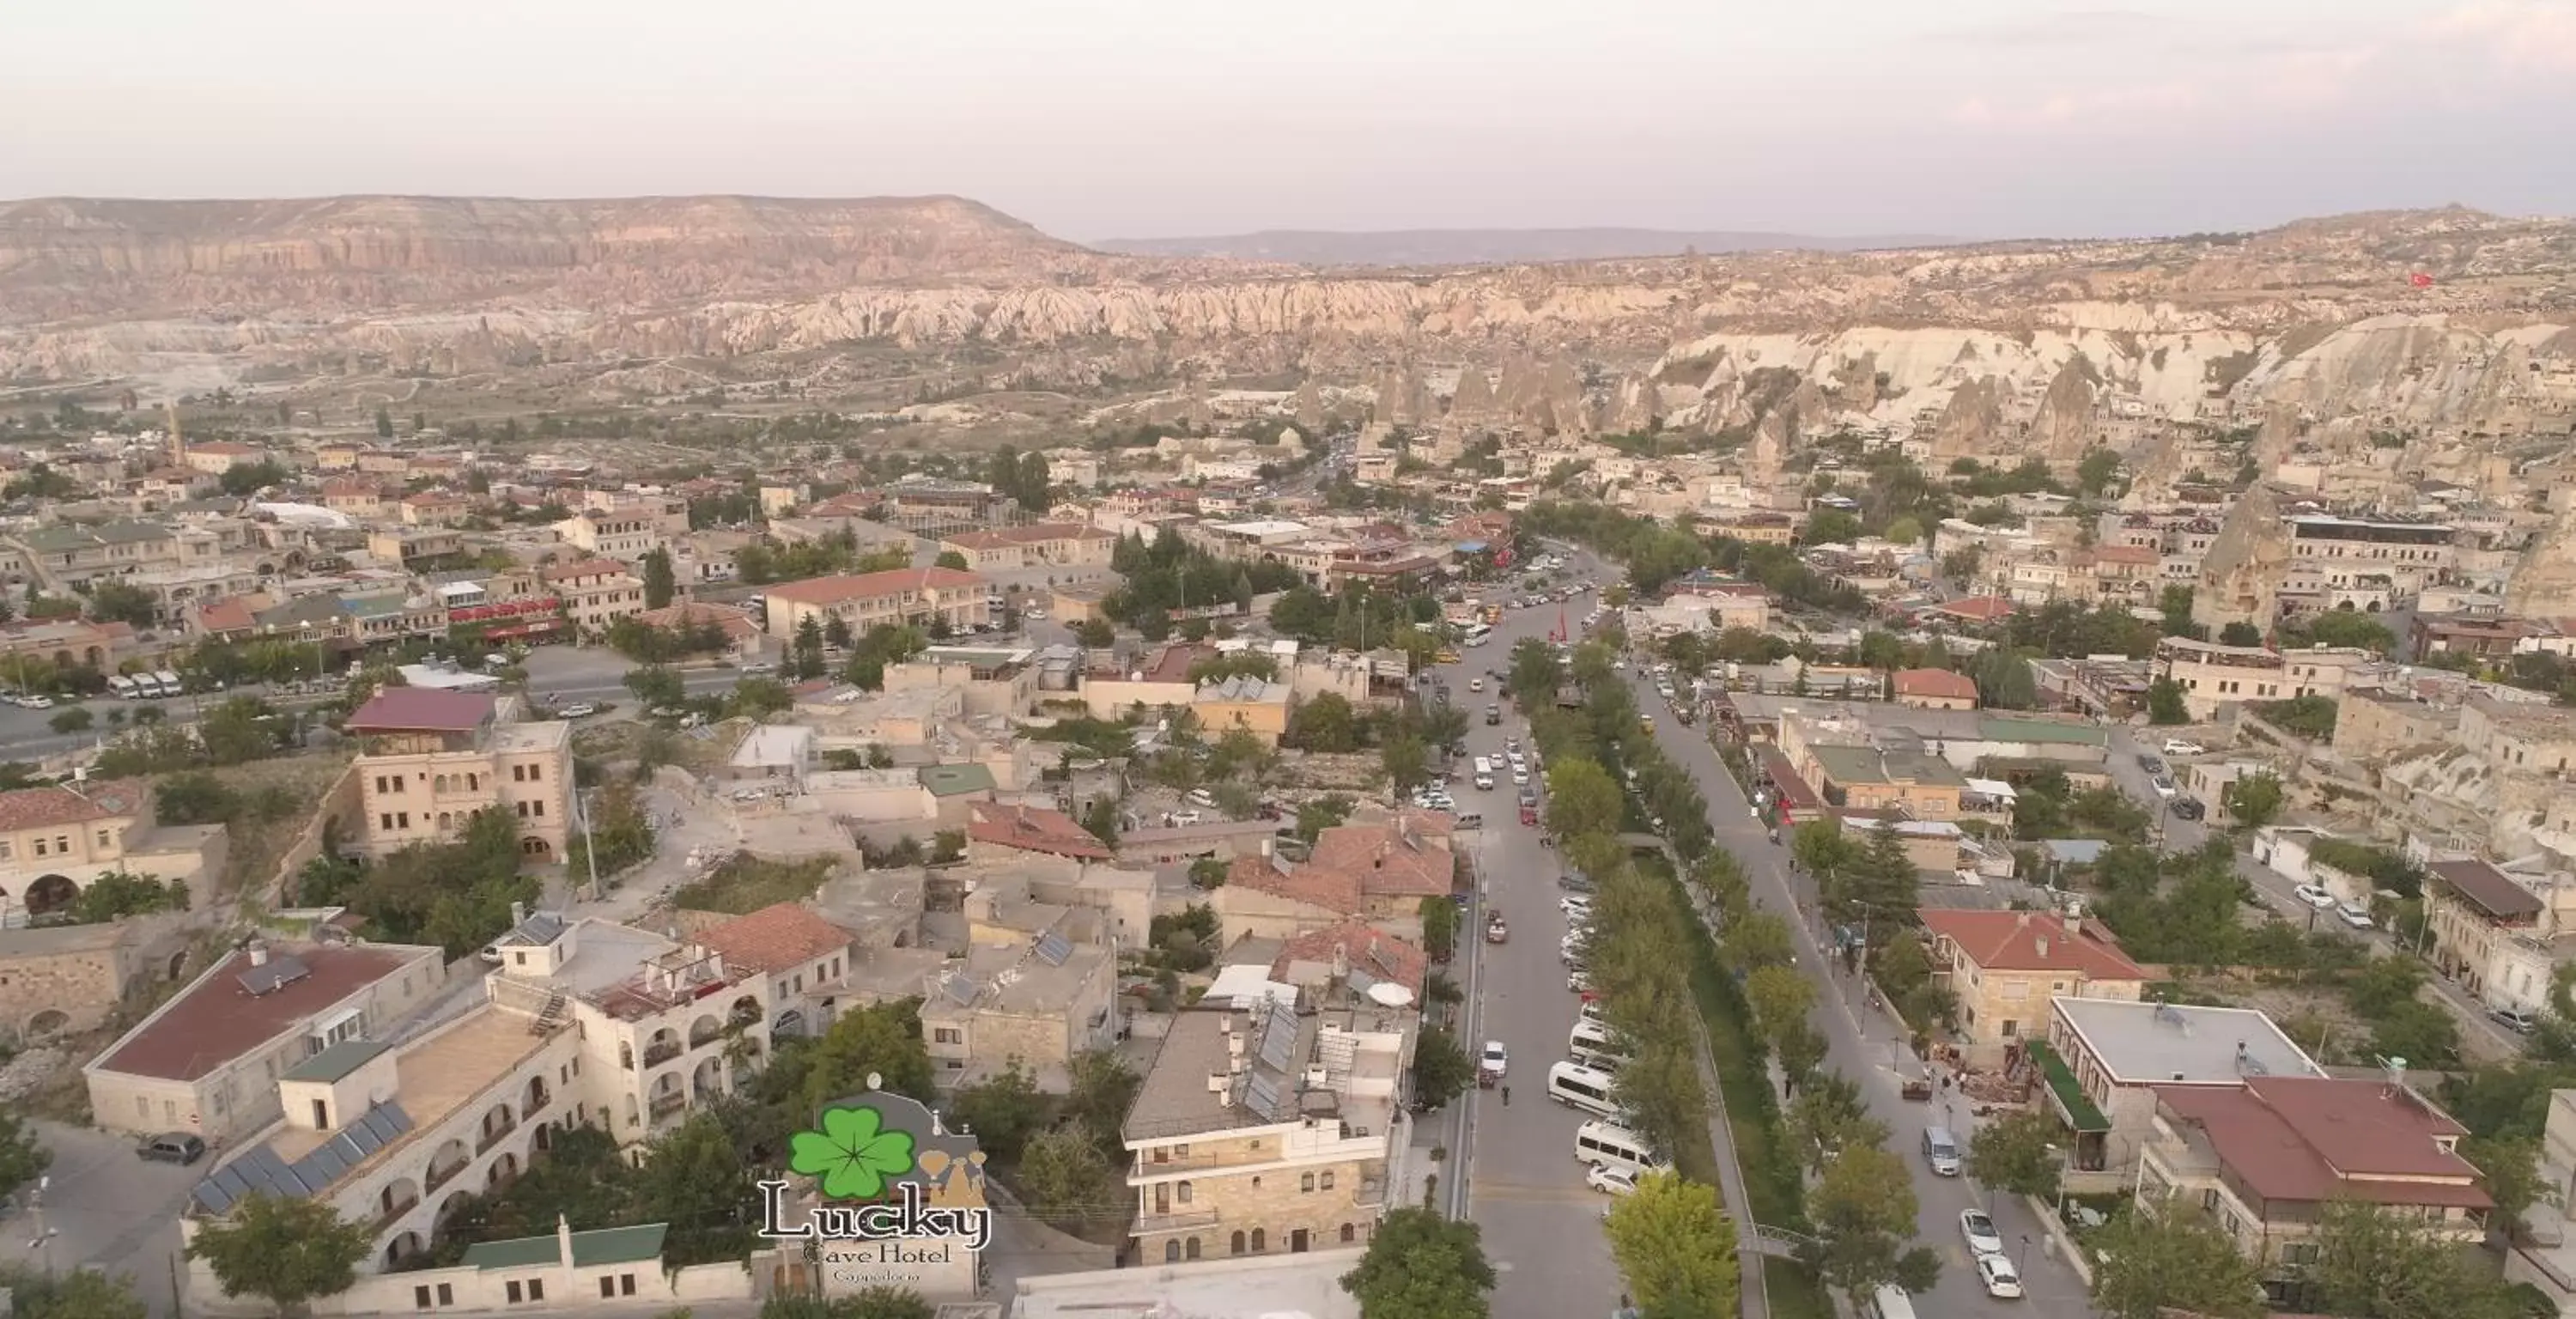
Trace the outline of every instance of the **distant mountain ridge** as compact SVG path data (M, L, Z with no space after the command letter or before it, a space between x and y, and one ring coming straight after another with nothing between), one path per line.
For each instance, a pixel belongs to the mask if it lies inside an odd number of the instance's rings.
M1547 229L1432 229L1377 231L1268 230L1238 235L1102 240L1087 245L1097 250L1125 255L1228 259L1319 266L1431 266L1576 261L1681 255L1686 252L1717 253L1798 250L1833 252L1958 245L1967 240L1932 235L1900 234L1835 237L1756 231L1682 231L1611 227Z

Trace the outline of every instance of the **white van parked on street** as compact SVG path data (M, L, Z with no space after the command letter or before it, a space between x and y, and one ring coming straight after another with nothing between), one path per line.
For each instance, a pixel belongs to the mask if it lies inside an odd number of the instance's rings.
M1607 1073L1573 1062L1560 1062L1551 1066L1547 1078L1547 1092L1551 1098L1573 1107L1605 1116L1617 1116L1620 1110L1612 1096L1613 1078Z
M1578 1128L1575 1145L1575 1157L1582 1163L1628 1168L1641 1173L1658 1170L1667 1165L1643 1138L1625 1128L1610 1122L1594 1120L1585 1122Z

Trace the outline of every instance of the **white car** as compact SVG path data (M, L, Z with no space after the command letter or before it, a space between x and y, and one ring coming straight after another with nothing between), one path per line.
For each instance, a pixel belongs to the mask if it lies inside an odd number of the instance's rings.
M2338 905L2338 899L2322 887L2312 884L2299 884L2294 889L2294 894L2301 902L2320 911L2332 909Z
M2374 928L2374 922L2367 909L2357 904L2349 902L2339 902L2335 908L2335 914L2345 925L2358 931Z
M2010 1259L2001 1253L1977 1256L1975 1267L1981 1281L1989 1296L1996 1299L2021 1299L2024 1294L2022 1283Z
M42 694L28 694L19 699L19 704L30 710L44 710L53 708L55 703L50 697Z
M1499 1080L1507 1074L1507 1050L1500 1041L1486 1041L1479 1058L1479 1072L1487 1073Z
M1470 679L1468 686L1471 692L1483 692L1486 686L1485 681L1482 677L1475 677Z
M1636 1173L1628 1168L1599 1164L1589 1164L1586 1173L1586 1183L1589 1188L1612 1196L1627 1196L1636 1191Z
M1992 1219L1983 1211L1971 1208L1962 1212L1959 1219L1962 1234L1973 1256L2000 1255L2005 1251L2002 1239Z
M1022 612L1022 618L1029 621L1045 621L1049 618L1047 611L1043 609L1029 609Z
M588 702L576 702L559 707L556 712L559 718L567 720L586 718L598 713L598 705Z
M2170 739L2163 743L2161 749L2164 755L2172 757L2185 757L2205 754L2206 748L2190 741L2178 739Z

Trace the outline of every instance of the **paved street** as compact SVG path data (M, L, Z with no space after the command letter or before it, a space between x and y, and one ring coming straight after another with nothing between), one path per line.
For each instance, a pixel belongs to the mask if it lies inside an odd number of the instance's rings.
M2018 1203L2005 1198L1989 1206L1982 1190L1963 1178L1935 1177L1918 1153L1924 1128L1945 1122L1965 1141L1977 1123L1963 1106L1945 1119L1940 1105L1904 1101L1897 1089L1903 1076L1921 1074L1890 1020L1854 1011L1857 982L1830 972L1812 921L1794 916L1799 962L1823 990L1813 1019L1829 1043L1827 1065L1858 1081L1871 1112L1891 1130L1891 1146L1912 1173L1920 1205L1919 1238L1940 1253L1946 1266L1935 1290L1915 1297L1917 1312L1926 1316L2086 1313L2090 1309L2082 1280L2045 1250L2044 1228ZM1744 864L1756 902L1782 913L1795 913L1814 896L1802 876L1794 883L1786 871L1786 850L1769 843L1749 804L1699 729L1678 722L1647 679L1631 675L1639 707L1654 714L1656 741L1697 781L1711 808L1717 840ZM2022 1270L2029 1299L2008 1303L1988 1298L1976 1280L1957 1222L1961 1210L1988 1206Z
M1518 823L1516 792L1507 775L1497 774L1495 789L1480 792L1463 778L1454 788L1462 811L1481 812L1486 823L1473 842L1482 888L1479 906L1461 926L1461 942L1481 939L1485 909L1502 911L1512 934L1507 944L1478 946L1477 999L1461 1040L1472 1052L1492 1038L1509 1049L1512 1102L1506 1106L1499 1091L1472 1091L1461 1101L1472 1129L1467 1190L1470 1216L1483 1227L1486 1248L1502 1278L1492 1303L1496 1319L1545 1319L1608 1314L1622 1288L1598 1222L1605 1198L1589 1189L1573 1153L1574 1132L1586 1115L1545 1099L1545 1071L1564 1058L1579 999L1567 989L1557 943L1567 927L1558 907L1556 853L1538 845L1536 830ZM1521 638L1544 638L1557 621L1553 607L1508 614L1486 647L1464 650L1462 663L1433 670L1470 716L1470 752L1500 758L1505 734L1526 738L1526 726L1509 714L1500 728L1483 724L1483 706L1501 700L1490 678L1483 693L1469 692L1469 680L1508 666L1510 649ZM1586 606L1567 606L1578 618Z
M85 1266L131 1278L138 1297L157 1315L172 1314L172 1270L180 1248L177 1213L210 1162L191 1168L141 1161L128 1138L37 1119L33 1124L54 1156L42 1215L25 1207L0 1226L0 1259L63 1271ZM39 1217L51 1240L39 1241Z

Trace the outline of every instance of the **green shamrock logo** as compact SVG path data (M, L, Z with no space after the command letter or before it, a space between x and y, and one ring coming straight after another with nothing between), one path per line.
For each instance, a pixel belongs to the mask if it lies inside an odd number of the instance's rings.
M821 1131L798 1132L792 1137L790 1167L795 1172L816 1177L825 1196L832 1199L871 1199L881 1194L889 1181L911 1171L915 1165L915 1140L909 1132L885 1129L879 1111L870 1106L828 1108L821 1114Z

